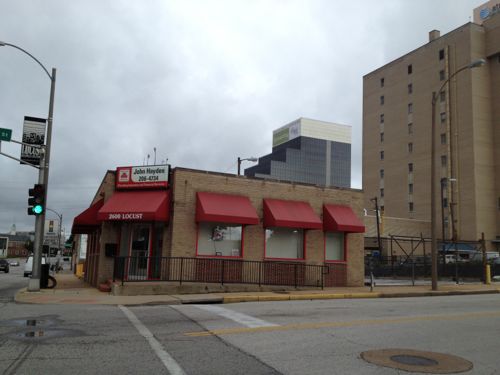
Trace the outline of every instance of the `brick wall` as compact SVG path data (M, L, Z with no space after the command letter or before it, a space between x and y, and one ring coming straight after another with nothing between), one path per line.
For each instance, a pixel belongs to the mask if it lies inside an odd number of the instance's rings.
M23 241L14 241L10 240L8 245L7 254L8 257L27 257L29 252L28 251L25 246L27 244Z
M419 237L422 235L425 237L430 237L430 230L431 228L429 220L421 220L383 216L379 221L380 235L384 237L392 235ZM365 225L365 237L377 237L377 231L376 216L372 215L367 215L362 218Z
M338 204L350 206L358 216L362 218L363 194L359 190L340 188L328 188L309 185L253 179L242 176L238 176L175 168L172 181L173 190L171 222L169 228L168 240L164 242L165 249L163 254L171 252L171 256L188 257L196 257L196 224L195 220L196 206L196 192L201 191L222 193L248 196L252 204L256 209L261 222L257 225L249 225L244 228L244 259L262 261L264 257L263 198L283 199L308 202L318 216L322 217L323 204ZM364 279L363 246L363 234L347 234L347 266L346 285L357 286L363 285ZM306 237L306 264L324 264L324 236L322 230L308 230Z

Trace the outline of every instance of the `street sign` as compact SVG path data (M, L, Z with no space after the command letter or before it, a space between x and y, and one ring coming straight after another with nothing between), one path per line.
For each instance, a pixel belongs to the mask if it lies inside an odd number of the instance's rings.
M0 141L11 141L12 130L10 129L0 128Z

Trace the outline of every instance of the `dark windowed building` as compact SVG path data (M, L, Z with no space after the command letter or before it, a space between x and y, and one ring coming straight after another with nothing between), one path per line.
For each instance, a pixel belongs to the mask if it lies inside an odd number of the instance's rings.
M313 184L323 186L350 187L351 171L351 127L349 126L303 118L299 119L278 129L273 132L273 146L272 153L259 158L258 164L245 170L245 176Z

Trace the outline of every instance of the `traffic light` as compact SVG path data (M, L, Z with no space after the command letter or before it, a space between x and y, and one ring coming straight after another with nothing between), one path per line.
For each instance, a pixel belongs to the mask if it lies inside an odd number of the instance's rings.
M28 211L28 215L40 215L44 213L45 209L45 190L44 185L40 184L35 184L33 188L29 190L29 194L28 205L29 203Z

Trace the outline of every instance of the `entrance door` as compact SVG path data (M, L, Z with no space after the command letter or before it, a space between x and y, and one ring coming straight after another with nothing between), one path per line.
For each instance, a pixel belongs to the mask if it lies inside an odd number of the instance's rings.
M130 258L128 274L128 280L146 279L148 275L149 256L150 250L151 226L147 224L133 224L132 229L130 245Z

